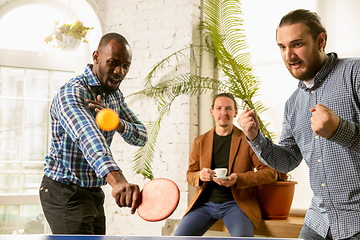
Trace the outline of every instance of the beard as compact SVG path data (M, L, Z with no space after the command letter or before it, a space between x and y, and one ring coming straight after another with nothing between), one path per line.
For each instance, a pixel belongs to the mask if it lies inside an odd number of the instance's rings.
M105 74L102 70L101 63L99 63L98 70L99 74L98 78L101 84L101 86L105 94L112 94L116 92L118 90L123 79L123 78L115 74ZM114 82L119 82L119 84L115 87L111 86L111 83L116 83Z
M99 81L101 82L101 86L105 94L112 94L116 92L119 88L120 84L116 87L113 87L109 86L109 81L112 81L108 79L108 76L104 82L103 81Z
M218 125L220 126L219 127L225 128L229 126L231 124L223 123Z
M220 127L224 127L225 128L229 126L231 124L228 122L224 122L220 120L222 117L219 117L218 124ZM229 120L229 118L230 117L226 116L226 120Z
M287 65L287 68L293 77L301 81L307 81L313 79L317 73L322 67L322 64L320 54L314 54L313 56L305 66L305 71L299 72L291 68L293 67L288 63ZM295 60L291 60L295 62L298 61L297 59ZM305 64L304 61L301 61L303 65Z

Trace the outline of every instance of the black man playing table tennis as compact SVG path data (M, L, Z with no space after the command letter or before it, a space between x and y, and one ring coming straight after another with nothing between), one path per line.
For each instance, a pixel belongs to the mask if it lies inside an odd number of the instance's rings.
M60 88L51 105L50 111L52 127L52 141L50 151L45 158L46 162L44 167L45 175L40 187L40 198L45 216L54 234L105 234L104 194L100 186L110 183L112 190L112 194L118 206L123 207L131 207L131 213L134 214L139 203L140 190L138 185L129 183L116 163L109 148L114 135L117 131L127 143L137 146L145 146L147 139L147 133L146 128L127 105L119 87L129 70L132 56L130 46L124 37L116 33L108 33L101 38L98 48L92 55L94 64L87 66L84 73L72 79ZM98 127L95 120L96 113L105 108L111 108L119 115L119 126L114 130L105 132Z

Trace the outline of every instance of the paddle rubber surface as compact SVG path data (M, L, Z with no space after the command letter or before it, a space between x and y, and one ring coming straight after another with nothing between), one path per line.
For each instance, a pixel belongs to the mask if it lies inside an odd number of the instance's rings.
M143 219L147 221L159 221L164 219L168 217L173 213L177 206L179 201L179 190L176 184L171 180L164 178L156 178L145 184L141 192L141 202L137 210L138 215Z

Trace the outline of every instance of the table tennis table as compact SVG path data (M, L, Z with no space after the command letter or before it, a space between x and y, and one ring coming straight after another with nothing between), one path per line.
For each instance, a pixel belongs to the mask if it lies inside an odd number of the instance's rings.
M254 239L261 240L275 240L296 239L294 238L263 238L233 237L210 237L206 236L200 237L191 237L169 236L102 236L86 235L88 236L82 235L0 235L0 240L230 240L228 239L237 240L256 240Z

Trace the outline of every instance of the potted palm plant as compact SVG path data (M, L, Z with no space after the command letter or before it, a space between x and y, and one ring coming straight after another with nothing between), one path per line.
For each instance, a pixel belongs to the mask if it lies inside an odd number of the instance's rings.
M201 44L192 44L179 50L157 63L144 80L144 85L143 89L130 95L145 95L157 100L159 113L157 119L147 124L149 136L149 140L147 144L136 152L134 160L134 168L135 172L142 174L147 178L152 179L153 177L151 168L157 136L160 129L160 124L164 116L169 113L173 102L178 97L184 94L189 95L201 94L208 91L215 92L231 92L243 108L247 107L256 110L259 115L266 110L266 109L260 101L254 101L254 96L258 93L259 82L252 73L250 61L250 54L243 51L247 47L243 30L239 0L204 0L204 6L205 20L200 24L199 28L203 33L203 40ZM202 54L207 52L211 53L215 56L214 63L223 77L219 79L204 77L194 74L180 74L152 86L152 79L163 72L171 65L175 64L174 68L180 68L183 63L184 57L190 55L187 53L196 51ZM273 138L274 134L266 129L267 125L259 118L260 126L260 130L266 137Z
M94 29L92 28L84 26L82 22L76 20L74 24L67 24L65 23L61 25L59 25L59 21L55 23L56 26L54 31L43 40L48 44L54 40L56 40L57 44L56 48L57 47L63 50L73 51L77 49L81 42L88 42L85 38L87 34L88 30Z
M207 91L216 92L230 92L238 101L240 108L246 108L255 109L258 115L267 110L260 101L255 101L254 98L258 93L259 85L258 79L253 75L250 60L250 54L244 51L247 47L241 17L240 0L204 0L204 10L205 20L200 24L199 28L203 33L203 40L201 44L192 44L174 53L157 63L145 79L143 89L131 95L144 95L156 99L158 104L158 116L156 120L147 124L149 139L148 143L136 152L133 162L133 168L136 173L140 173L146 178L153 179L151 164L152 165L157 137L160 130L160 124L164 116L170 112L172 104L176 98L184 94L189 95L201 94ZM222 77L218 79L200 76L195 74L181 74L153 85L151 80L175 63L180 67L183 62L183 57L189 55L188 52L197 52L204 53L211 53L214 57L214 64L217 66L219 73ZM268 139L273 139L274 134L267 130L267 125L259 116L260 130ZM279 173L279 181L288 178L288 175ZM293 192L290 199L292 203Z

